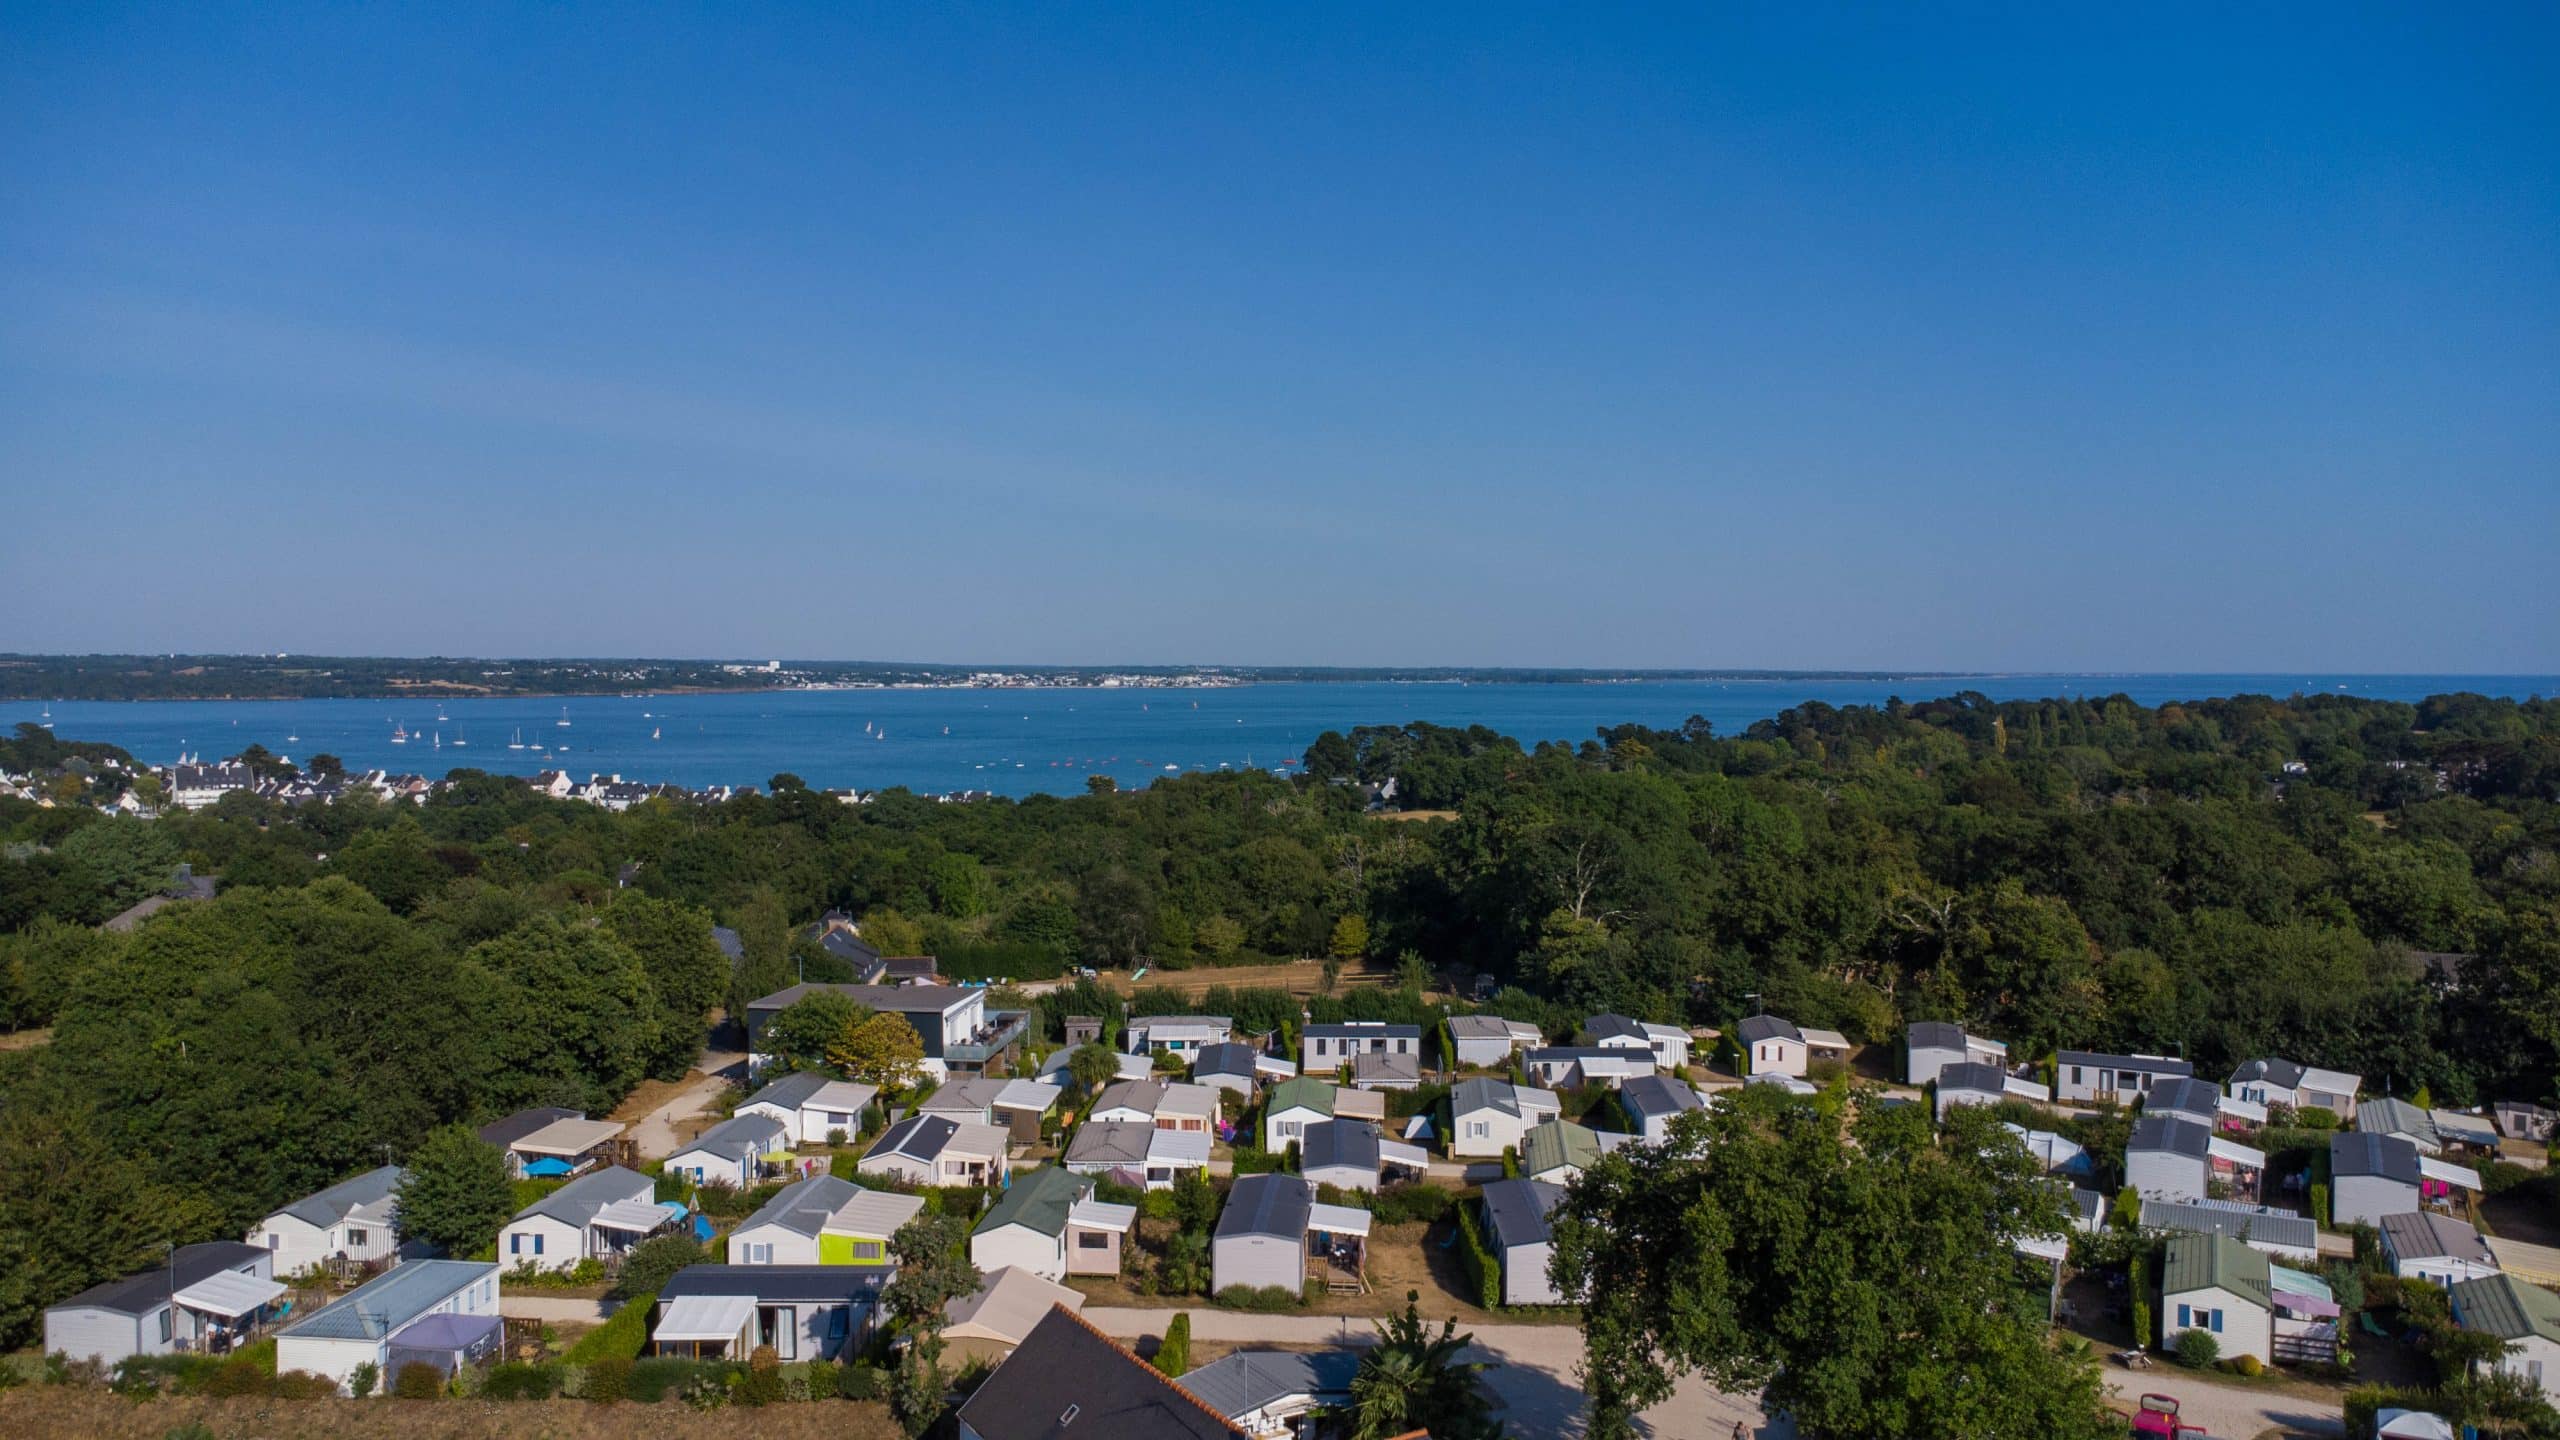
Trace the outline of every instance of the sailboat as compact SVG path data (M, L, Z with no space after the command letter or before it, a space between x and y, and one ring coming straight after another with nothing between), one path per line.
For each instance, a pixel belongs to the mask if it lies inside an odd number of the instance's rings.
M444 707L439 705L435 719L440 723L448 720L449 717Z
M406 744L409 738L404 726L395 721L395 728L390 738L390 743L397 744Z
M571 724L567 709L564 705L560 718L555 724L561 728L568 728Z
M286 738L289 743L298 743L298 734L289 733Z
M662 727L656 727L654 725L650 738L654 741L659 740L661 736Z
M458 727L457 733L457 737L454 743L456 747L466 747L468 742Z
M434 733L431 744L431 748L439 751L442 747L440 731Z
M507 747L511 750L522 750L526 748L520 727L512 732L510 741Z
M40 718L40 728L53 729L53 721L48 703L44 708Z

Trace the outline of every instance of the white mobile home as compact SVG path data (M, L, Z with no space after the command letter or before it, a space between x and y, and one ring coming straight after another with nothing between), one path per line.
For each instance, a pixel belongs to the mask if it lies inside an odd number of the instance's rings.
M406 1174L400 1167L388 1165L358 1175L285 1206L249 1232L246 1242L270 1251L276 1275L293 1276L333 1260L362 1264L391 1257L399 1244L394 1230L398 1190Z
M376 1394L388 1393L392 1354L407 1329L430 1316L498 1317L500 1303L498 1266L492 1263L445 1260L417 1260L399 1264L362 1286L287 1326L277 1337L276 1365L279 1372L297 1370L325 1376L344 1387L358 1365L373 1364L384 1376Z
M178 1246L168 1263L84 1290L44 1310L44 1351L111 1366L131 1356L223 1348L233 1338L255 1332L285 1289L275 1280L271 1253L264 1248L231 1241Z

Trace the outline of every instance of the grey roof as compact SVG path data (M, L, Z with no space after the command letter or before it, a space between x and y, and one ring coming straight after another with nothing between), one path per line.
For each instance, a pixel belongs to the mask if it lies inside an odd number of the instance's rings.
M2331 1140L2331 1169L2333 1177L2376 1176L2415 1186L2421 1181L2418 1151L2414 1143L2404 1137L2359 1131L2336 1134Z
M2389 1097L2363 1101L2356 1108L2355 1122L2357 1130L2386 1135L2401 1135L2429 1145L2441 1144L2441 1138L2431 1115L2413 1104Z
M1081 1126L1062 1157L1065 1162L1081 1164L1106 1163L1144 1165L1149 1157L1155 1126L1149 1121L1091 1121Z
M1521 1115L1514 1088L1509 1082L1478 1077L1462 1080L1452 1088L1450 1099L1453 1116L1491 1110L1517 1118Z
M631 1198L648 1199L654 1194L654 1182L647 1176L620 1166L611 1166L581 1176L540 1198L517 1213L516 1220L538 1215L582 1229L592 1222L597 1212L610 1203Z
M958 1123L944 1116L919 1114L888 1128L865 1154L864 1160L894 1154L925 1162L936 1161L958 1130Z
M1338 1119L1317 1122L1306 1127L1301 1143L1301 1172L1335 1168L1349 1168L1375 1172L1382 1164L1380 1148L1381 1135L1377 1127L1367 1121Z
M2260 1058L2245 1062L2232 1075L2230 1084L2262 1082L2276 1089L2290 1091L2298 1089L2305 1075L2305 1066L2279 1058Z
M1643 1027L1631 1018L1615 1014L1598 1014L1587 1018L1584 1027L1595 1043L1612 1038L1631 1038L1649 1043L1649 1038Z
M812 993L831 992L845 995L860 1005L876 1011L906 1014L944 1014L984 992L966 987L929 985L897 986L810 982L794 985L750 1002L749 1012L776 1013Z
M1251 1045L1238 1042L1229 1042L1203 1046L1194 1057L1193 1070L1194 1076L1215 1074L1251 1077L1256 1073L1258 1053Z
M980 1076L957 1076L944 1083L917 1105L918 1111L928 1113L983 1113L991 1107L1008 1082L1002 1077Z
M2207 1158L2212 1134L2205 1126L2172 1116L2146 1114L2136 1124L2127 1143L2128 1155L2137 1152L2168 1152L2199 1160Z
M1357 1350L1335 1349L1311 1352L1239 1351L1182 1375L1179 1382L1212 1409L1234 1420L1281 1401L1301 1396L1333 1404L1346 1403L1362 1357Z
M322 1229L338 1224L357 1207L375 1203L396 1193L407 1172L400 1167L386 1164L286 1205L281 1212Z
M1684 1111L1702 1109L1702 1103L1695 1091L1686 1085L1660 1075L1646 1075L1627 1079L1621 1086L1620 1097L1631 1114L1647 1118L1676 1115Z
M849 1302L876 1303L876 1294L896 1271L890 1266L809 1265L739 1265L701 1264L680 1269L659 1291L661 1300L687 1296L746 1296L769 1301L800 1303Z
M829 927L819 938L819 945L830 954L855 963L858 973L864 973L881 964L884 958L876 948L870 946L848 930Z
M2396 1254L2403 1257L2448 1257L2494 1268L2499 1263L2478 1231L2471 1224L2437 1212L2420 1211L2383 1216L2378 1226Z
M738 931L731 927L713 926L711 932L715 944L728 959L735 960L743 958L743 941Z
M1514 1022L1495 1015L1452 1016L1447 1022L1453 1037L1464 1039L1506 1039L1510 1037L1516 1024L1526 1026L1526 1022Z
M837 1078L825 1071L805 1070L794 1072L771 1082L753 1093L742 1104L764 1104L795 1111L820 1089Z
M1962 1025L1937 1021L1914 1022L1906 1028L1906 1045L1910 1050L1945 1049L1961 1052L1967 1048L1968 1033Z
M1419 1040L1421 1032L1419 1025L1381 1022L1343 1022L1324 1024L1310 1024L1303 1029L1302 1038L1407 1038Z
M1748 1045L1771 1039L1781 1039L1802 1043L1802 1033L1793 1022L1778 1017L1762 1014L1746 1018L1736 1027L1741 1043Z
M831 1175L814 1175L786 1186L736 1228L740 1231L772 1225L815 1237L833 1213L862 1192L862 1187Z
M241 1242L209 1242L178 1247L169 1264L157 1265L133 1275L91 1287L49 1306L54 1309L90 1308L137 1316L147 1314L165 1304L175 1290L183 1290L219 1272L251 1264L270 1252Z
M2193 1074L2192 1065L2185 1060L2167 1057L2124 1055L2063 1049L2057 1056L2057 1064L2136 1071L2157 1076L2188 1076Z
M504 1149L559 1120L584 1118L582 1111L560 1107L536 1107L520 1111L480 1127L476 1133L481 1140Z
M1969 1061L1946 1065L1940 1070L1937 1082L1940 1094L1950 1091L1973 1091L2006 1094L2006 1073L1997 1065Z
M316 1339L373 1340L384 1338L471 1284L498 1275L496 1263L449 1260L412 1260L398 1265L284 1329L282 1335Z
M1494 1245L1498 1250L1547 1242L1553 1238L1547 1217L1566 1193L1563 1186L1525 1179L1504 1179L1485 1183L1482 1193L1485 1215Z
M2145 1112L2181 1111L2210 1117L2218 1113L2222 1096L2219 1088L2211 1082L2187 1076L2164 1081L2152 1087L2142 1101Z
M1313 1186L1301 1177L1277 1174L1259 1174L1236 1178L1214 1232L1220 1238L1255 1235L1276 1236L1293 1240L1305 1236L1313 1202Z
M726 1155L760 1155L787 1138L786 1128L771 1116L760 1115L737 1115L706 1130L675 1152L679 1155L699 1150Z
M957 1414L964 1431L987 1440L1228 1440L1246 1433L1178 1383L1168 1379L1065 1307L1054 1307L962 1405Z
M2200 1234L2223 1235L2292 1250L2317 1251L2317 1225L2307 1217L2285 1214L2273 1214L2251 1207L2223 1202L2199 1202L2146 1199L2141 1202L2140 1221L2142 1228Z
M1421 1074L1419 1056L1411 1053L1380 1053L1355 1054L1351 1059L1350 1073L1355 1083L1361 1080L1419 1079Z
M885 977L892 980L910 980L932 978L938 974L938 957L930 956L883 957L882 965Z
M2069 1194L2070 1200L2081 1222L2085 1225L2095 1226L2107 1205L2107 1197L2095 1191L2079 1187L2071 1187Z

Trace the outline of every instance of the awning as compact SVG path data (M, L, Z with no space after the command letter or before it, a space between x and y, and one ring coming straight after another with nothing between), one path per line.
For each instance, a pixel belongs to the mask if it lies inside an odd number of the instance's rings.
M660 1343L697 1343L730 1342L738 1340L755 1314L756 1299L744 1296L682 1296L667 1302L651 1338Z
M543 1178L569 1175L573 1167L568 1160L546 1157L527 1162L522 1168L527 1177Z
M2393 1408L2377 1410L2376 1417L2378 1440L2457 1440L2457 1433L2448 1421L2431 1413Z
M593 1223L600 1227L644 1234L650 1233L669 1223L672 1217L669 1212L656 1203L638 1200L618 1200L599 1208Z
M2051 1263L2062 1261L2068 1255L2068 1243L2065 1238L2057 1236L2024 1236L2013 1241L2013 1247L2018 1253Z
M2268 1120L2268 1113L2264 1105L2233 1095L2224 1095L2218 1102L2218 1113L2227 1118L2237 1119L2253 1124L2263 1125Z
M1072 1203L1067 1215L1068 1224L1077 1228L1125 1234L1133 1225L1138 1212L1135 1206L1106 1203L1087 1199Z
M279 1282L225 1269L177 1292L173 1298L180 1307L232 1319L255 1311L283 1294L286 1287Z
M1382 1139L1379 1144L1380 1156L1382 1163L1419 1171L1427 1171L1428 1159L1426 1152L1421 1147Z
M618 1123L574 1118L564 1118L553 1122L514 1142L510 1147L521 1154L579 1157L620 1135L625 1127Z
M2248 1168L2263 1170L2266 1164L2266 1156L2263 1151L2218 1137L2211 1137L2208 1142L2209 1153L2212 1158Z
M2270 1283L2273 1291L2281 1295L2309 1296L2324 1300L2334 1299L2334 1293L2329 1283L2319 1276L2277 1265L2270 1265Z
M2423 1178L2470 1190L2481 1190L2482 1183L2477 1171L2466 1165L2457 1164L2422 1155L2418 1159Z
M1369 1236L1372 1219L1371 1212L1352 1207L1315 1203L1310 1206L1309 1230L1359 1237Z

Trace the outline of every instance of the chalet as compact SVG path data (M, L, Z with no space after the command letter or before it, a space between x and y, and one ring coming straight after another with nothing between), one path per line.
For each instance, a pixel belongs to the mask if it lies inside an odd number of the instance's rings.
M2448 1288L2459 1282L2485 1278L2502 1272L2498 1261L2476 1228L2464 1221L2433 1211L2415 1211L2383 1217L2378 1228L2384 1255L2396 1276L2423 1278Z
M1684 1069L1689 1062L1691 1038L1687 1030L1679 1027L1639 1021L1617 1014L1599 1014L1587 1018L1584 1027L1592 1046L1646 1050L1651 1053L1657 1066L1674 1070Z
M1791 1021L1761 1013L1744 1019L1736 1029L1737 1042L1744 1053L1746 1073L1780 1075L1801 1078L1806 1075L1810 1056L1804 1033Z
M993 1124L993 1105L1007 1082L1001 1077L952 1077L915 1105L915 1113L937 1115L956 1121L981 1124Z
M782 1363L849 1358L867 1349L878 1322L881 1290L889 1270L809 1265L704 1265L678 1270L650 1304L649 1349L656 1356L743 1359L767 1347Z
M2011 1097L2010 1078L1996 1066L1972 1062L1959 1062L1941 1067L1935 1082L1934 1117L1942 1123L1952 1109L1965 1105L1995 1105Z
M405 1360L405 1342L417 1339L419 1349L438 1354L485 1344L499 1322L500 1282L497 1264L452 1260L412 1260L397 1265L278 1332L275 1362L279 1372L301 1371L326 1377L344 1388L358 1367L371 1364L379 1375L392 1375ZM455 1335L456 1320L479 1322L470 1327L481 1339Z
M2446 1109L2431 1109L2427 1114L2435 1129L2442 1151L2455 1155L2493 1159L2500 1150L2498 1133L2493 1122L2487 1117Z
M1300 1173L1315 1184L1369 1192L1380 1190L1386 1170L1396 1167L1415 1177L1427 1173L1427 1156L1419 1147L1386 1138L1378 1126L1366 1121L1336 1119L1310 1124L1301 1143Z
M2560 1111L2523 1101L2500 1100L2492 1108L2498 1130L2507 1137L2526 1141L2547 1142L2554 1138L2555 1128L2560 1126Z
M953 1298L945 1304L946 1324L940 1333L948 1360L963 1369L976 1362L998 1363L1020 1345L1053 1307L1080 1313L1086 1301L1081 1293L1020 1267L1007 1266L984 1272L981 1285L969 1295Z
M2417 1211L2429 1203L2446 1201L2454 1189L2478 1191L2482 1184L2476 1169L2426 1155L2407 1137L2360 1131L2333 1136L2331 1143L2332 1212L2335 1223L2379 1226L2386 1216Z
M592 1171L547 1194L517 1213L499 1233L499 1262L507 1267L564 1272L590 1257L616 1263L643 1240L685 1218L684 1206L653 1201L655 1182L649 1176L617 1166Z
M1498 1068L1507 1065L1516 1052L1540 1046L1544 1038L1536 1025L1488 1015L1453 1016L1447 1022L1456 1065L1469 1067Z
M1973 1036L1961 1025L1935 1021L1910 1024L1906 1033L1906 1079L1910 1085L1923 1086L1939 1080L1941 1071L1949 1065L1972 1063L2006 1071L2008 1052L2005 1042Z
M1055 1166L1043 1166L1025 1173L978 1221L970 1240L971 1260L983 1271L1012 1266L1056 1282L1072 1275L1113 1275L1119 1272L1126 1236L1136 1221L1136 1207L1096 1201L1096 1181Z
M2172 1347L2178 1335L2191 1328L2212 1334L2224 1358L2252 1355L2263 1365L2274 1363L2274 1293L2267 1256L2227 1236L2179 1233L2169 1236L2163 1268L2159 1343L2165 1348Z
M2063 1049L2057 1056L2053 1100L2065 1103L2132 1103L2161 1081L2192 1077L2192 1067L2186 1060L2144 1055L2119 1055Z
M568 1178L616 1161L619 1140L626 1128L621 1124L573 1116L556 1119L507 1143L504 1150L511 1175L523 1178Z
M264 1247L228 1241L177 1246L166 1263L83 1290L44 1309L43 1351L110 1367L129 1357L179 1352L220 1353L261 1330L286 1288L274 1279L274 1255Z
M1330 1024L1310 1024L1303 1029L1301 1074L1337 1072L1359 1054L1397 1054L1419 1057L1421 1030L1417 1025L1372 1021L1350 1021Z
M1062 1047L1048 1055L1041 1063L1038 1079L1063 1088L1070 1083L1069 1065L1074 1052ZM1122 1080L1144 1080L1155 1074L1150 1056L1114 1052L1116 1078Z
M878 1095L878 1087L838 1078L820 1071L800 1071L782 1077L762 1087L735 1109L738 1116L762 1116L780 1124L790 1145L819 1145L849 1141L862 1133L866 1114Z
M1258 1061L1261 1057L1250 1044L1231 1042L1206 1046L1195 1052L1192 1062L1192 1078L1195 1083L1229 1091L1250 1100L1262 1079Z
M938 1081L954 1074L1002 1073L1019 1046L1026 1027L1027 1012L988 1012L984 988L934 985L894 986L802 983L750 1002L745 1017L749 1038L750 1065L759 1072L772 1061L755 1043L773 1017L805 996L822 991L838 992L871 1011L900 1014L915 1029L922 1043L924 1071Z
M732 1265L825 1265L892 1266L888 1246L889 1239L924 1208L923 1196L869 1189L823 1173L787 1185L726 1237L727 1261Z
M1531 1127L1560 1113L1560 1101L1553 1091L1512 1085L1505 1081L1477 1078L1460 1081L1450 1092L1451 1133L1448 1138L1448 1153L1454 1158L1497 1158L1507 1150L1517 1151Z
M1646 1075L1627 1080L1619 1089L1618 1098L1629 1120L1632 1133L1649 1143L1658 1143L1668 1138L1672 1122L1681 1114L1702 1109L1704 1104L1695 1090L1683 1082L1661 1075Z
M662 1168L664 1173L685 1176L697 1184L719 1183L745 1190L788 1164L793 1138L783 1122L766 1113L741 1113L706 1130L667 1158ZM769 1163L768 1157L777 1157L779 1163Z
M992 1125L954 1121L940 1116L914 1115L888 1128L863 1156L858 1169L928 1186L1001 1184L1009 1172L1007 1132Z
M1339 1093L1335 1087L1318 1080L1303 1077L1282 1082L1273 1087L1266 1102L1263 1123L1263 1148L1275 1154L1282 1152L1291 1144L1303 1141L1306 1126L1334 1118Z
M1173 1130L1143 1120L1089 1120L1078 1128L1059 1162L1076 1174L1112 1177L1115 1181L1154 1190L1171 1188L1181 1171L1204 1171L1209 1161L1214 1138L1205 1130Z
M1596 1083L1615 1088L1631 1077L1653 1073L1655 1066L1650 1050L1617 1047L1544 1047L1526 1051L1521 1058L1524 1072L1541 1086L1556 1089L1581 1088Z
M1280 1287L1296 1294L1317 1269L1330 1279L1339 1274L1357 1277L1370 1228L1370 1212L1317 1202L1314 1183L1298 1175L1259 1174L1236 1179L1212 1237L1213 1294L1237 1287Z
M1110 1440L1255 1440L1248 1433L1177 1382L1166 1377L1068 1308L1052 1308L957 1409L954 1425L959 1440L1081 1440L1088 1434Z
M2355 1111L2355 1129L2360 1132L2406 1139L2422 1153L2433 1154L2441 1151L2443 1143L2432 1116L2428 1111L2395 1098L2382 1097L2362 1102Z
M1204 1085L1150 1078L1145 1080L1120 1082L1104 1088L1096 1097L1088 1117L1094 1121L1144 1123L1163 1129L1206 1136L1214 1133L1220 1109L1218 1090Z
M2317 1226L2311 1219L2285 1211L2237 1202L2207 1200L2187 1201L2145 1199L2140 1203L2139 1224L2144 1231L2156 1234L2217 1235L2235 1239L2276 1259L2309 1264L2318 1263Z
M2125 1152L2125 1183L2146 1198L2193 1201L2210 1198L2257 1197L2266 1163L2265 1153L2213 1134L2207 1126L2185 1119L2145 1113L2135 1124ZM2230 1194L2215 1197L2212 1192L2217 1184Z
M1553 1235L1547 1219L1564 1194L1563 1186L1529 1179L1506 1179L1485 1183L1482 1192L1485 1239L1501 1268L1501 1300L1506 1305L1556 1305L1564 1301L1548 1273L1553 1251Z
M1014 1143L1028 1146L1041 1141L1045 1121L1056 1109L1063 1093L1061 1086L1035 1080L1015 1078L1006 1081L990 1105L992 1123L1006 1130Z
M1524 1137L1520 1152L1520 1169L1523 1177L1560 1185L1576 1179L1605 1153L1636 1141L1634 1136L1596 1131L1586 1126L1551 1117L1531 1127Z
M561 1119L584 1119L583 1111L559 1107L537 1107L519 1111L479 1127L475 1133L480 1140L497 1148L507 1156L510 1178L524 1178L523 1161L513 1150L515 1142L539 1131Z
M1350 1407L1352 1382L1362 1358L1357 1351L1336 1349L1309 1352L1240 1350L1182 1375L1180 1383L1209 1407L1260 1440L1290 1440L1315 1430L1324 1417Z
M2324 1109L2343 1120L2356 1112L2361 1081L2357 1075L2301 1065L2281 1058L2261 1058L2244 1062L2231 1076L2229 1086L2231 1093L2261 1106Z
M2510 1274L2458 1281L2450 1290L2453 1318L2463 1329L2495 1336L2510 1343L2508 1351L2494 1362L2492 1367L2538 1389L2546 1400L2560 1399L2560 1294L2531 1285Z
M368 1264L392 1258L398 1246L395 1225L398 1192L408 1173L398 1166L385 1165L298 1200L267 1217L247 1234L246 1241L271 1253L273 1273L292 1277L328 1263Z
M1122 1036L1128 1052L1149 1055L1162 1050L1187 1059L1208 1046L1230 1043L1233 1039L1233 1021L1229 1016L1165 1015L1161 1016L1131 1017Z

